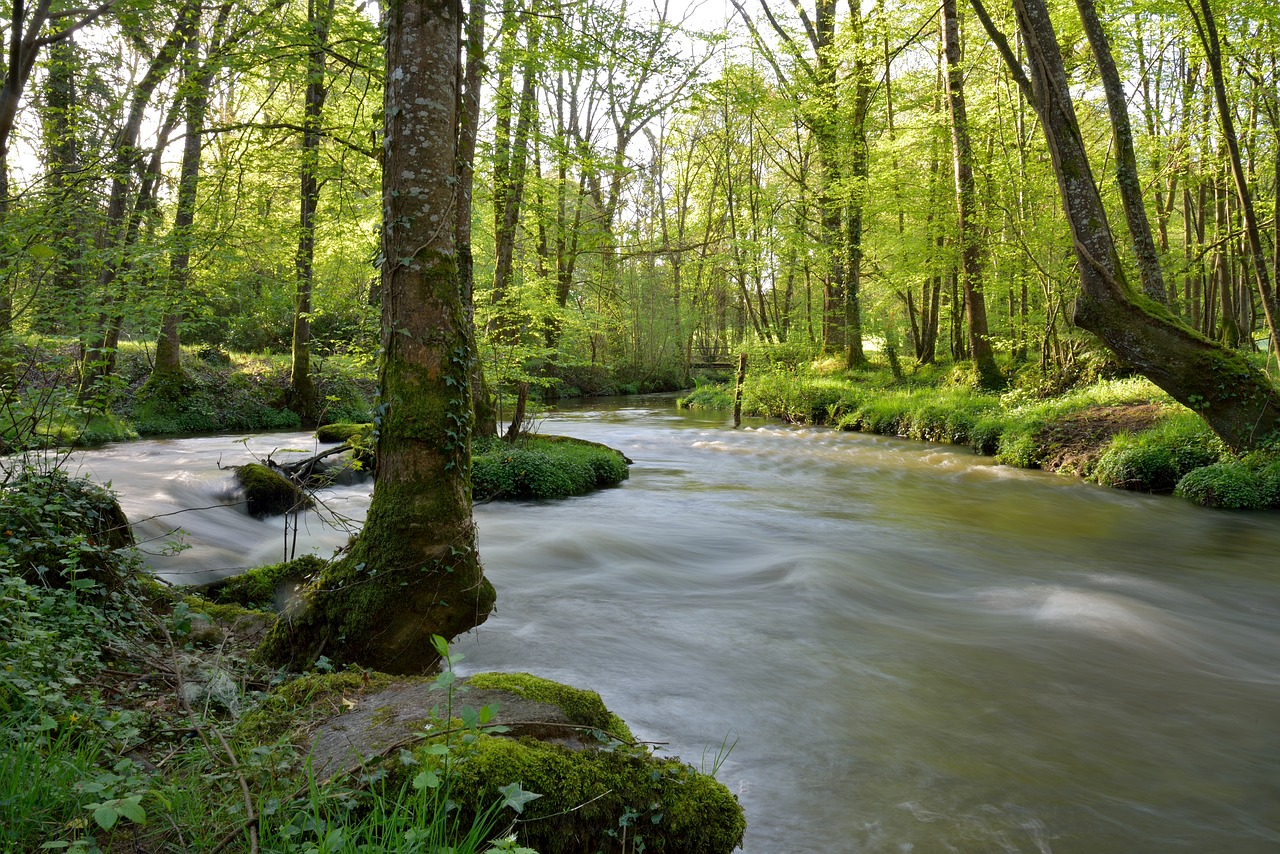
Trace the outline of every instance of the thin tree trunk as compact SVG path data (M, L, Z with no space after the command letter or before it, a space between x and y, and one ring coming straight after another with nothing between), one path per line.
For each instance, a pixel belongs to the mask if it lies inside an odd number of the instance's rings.
M963 73L956 0L942 0L942 24L947 66L946 87L950 116L959 236L961 244L961 280L969 333L969 348L979 388L998 388L1003 382L990 342L985 303L982 291L982 264L983 248L974 217L976 213L976 196L972 165L972 150L968 132L963 85Z
M1122 204L1132 241L1143 291L1150 298L1164 305L1168 305L1168 296L1155 245L1143 200L1127 107L1127 100L1105 31L1098 16L1093 0L1075 0L1094 55L1107 101L1116 148L1116 173Z

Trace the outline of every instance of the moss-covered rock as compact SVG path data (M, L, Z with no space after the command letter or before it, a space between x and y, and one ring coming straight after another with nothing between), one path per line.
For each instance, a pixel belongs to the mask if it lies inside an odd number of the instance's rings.
M562 710L572 723L604 731L618 740L629 742L635 738L624 722L607 708L596 692L575 688L526 673L511 673L489 673L475 674L466 680L468 685L474 688L503 690L532 701L550 704Z
M729 852L740 844L746 824L739 803L722 784L673 758L660 759L635 742L625 723L607 709L597 694L525 674L479 674L456 681L418 677L386 683L384 676L349 673L302 677L274 691L264 704L241 721L238 734L267 742L283 738L308 749L312 772L321 782L356 770L368 774L380 756L392 790L429 771L457 806L459 826L468 826L474 816L502 799L498 789L514 782L541 796L525 805L515 830L520 842L544 854L581 854L616 849L625 838L623 849L674 852ZM413 747L414 760L406 765L404 747Z
M317 440L323 443L348 442L355 438L367 439L371 435L373 427L372 423L333 423L320 426L316 431L315 435Z
M543 854L586 854L618 848L623 839L627 849L686 854L727 854L741 844L746 822L737 800L723 784L676 759L657 759L642 749L575 750L526 738L516 740L482 734L454 767L450 796L457 803L464 826L477 811L500 799L498 788L517 781L524 789L542 795L526 805L515 832L519 841ZM431 757L419 751L425 761Z
M267 466L259 463L250 463L235 467L234 476L245 495L248 513L257 518L282 514L311 506L311 499L295 484Z
M565 498L616 485L629 477L628 460L621 452L600 444L561 436L538 436L523 438L515 444L494 440L477 446L473 454L472 473L473 495L478 500L490 499Z

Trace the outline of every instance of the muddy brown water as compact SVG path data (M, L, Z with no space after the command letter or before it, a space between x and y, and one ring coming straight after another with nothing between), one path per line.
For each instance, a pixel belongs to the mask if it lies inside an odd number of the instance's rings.
M562 412L547 418L540 429L608 443L636 461L622 487L566 502L491 503L477 508L483 561L499 592L498 611L479 631L456 642L464 671L523 670L598 691L638 734L696 765L712 766L747 808L749 854L784 852L1280 852L1280 515L1205 511L1176 499L1129 494L1047 474L1005 468L960 449L759 422L732 431L718 415L679 413L667 403L635 398ZM232 497L223 465L279 449L315 447L305 435L254 436L246 444L207 438L133 443L84 454L77 465L114 484L131 518L211 505L136 525L154 552L185 528L186 552L149 558L158 573L191 582L280 557L287 544L281 519L259 522L220 504ZM298 549L329 552L348 536L320 521L326 513L359 521L367 504L368 485L329 491L323 511L303 517Z

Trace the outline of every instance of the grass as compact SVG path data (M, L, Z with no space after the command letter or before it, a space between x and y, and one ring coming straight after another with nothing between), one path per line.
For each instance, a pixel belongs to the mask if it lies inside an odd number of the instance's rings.
M834 361L815 361L782 367L765 360L765 366L749 373L743 388L743 413L804 425L825 425L841 429L967 446L1002 463L1025 468L1044 467L1062 439L1079 441L1081 447L1061 471L1085 476L1103 485L1149 492L1172 492L1207 506L1234 509L1280 508L1280 450L1262 450L1243 460L1233 460L1202 419L1144 378L1131 377L1104 379L1057 394L1041 395L1044 385L1033 371L1003 394L979 392L966 383L965 370L928 366L903 383L894 384L887 371L844 372ZM729 409L732 405L731 385L701 385L678 404L690 408ZM1113 414L1145 406L1154 411L1137 430L1089 430Z

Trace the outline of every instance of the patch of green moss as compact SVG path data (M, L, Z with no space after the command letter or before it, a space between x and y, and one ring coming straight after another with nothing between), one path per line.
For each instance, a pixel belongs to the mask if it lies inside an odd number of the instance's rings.
M311 506L311 499L293 483L279 473L260 463L250 463L235 467L234 474L245 494L249 514L256 517L277 515Z
M342 698L357 693L377 691L389 686L394 680L392 676L370 671L348 670L334 673L308 673L274 688L255 708L243 715L236 727L236 735L256 744L269 744L291 734L305 732L317 723L329 718L342 709Z
M512 673L482 673L467 677L467 684L476 688L505 690L533 701L546 703L560 707L574 724L598 729L623 742L633 742L634 737L627 726L619 717L608 710L597 692L575 688L522 672Z
M468 748L458 748L459 758L451 767L449 797L457 803L464 827L478 811L499 799L499 788L514 782L542 796L526 805L515 831L520 842L544 854L578 854L585 851L615 850L623 837L634 850L688 854L727 854L740 845L746 824L740 804L724 785L675 759L656 759L643 750L574 750L528 739L517 740L481 734ZM424 764L435 761L429 744L417 753ZM401 774L415 773L407 768Z
M315 434L318 441L324 443L338 443L347 442L355 438L366 439L372 432L373 427L372 423L334 423L323 425L317 429Z
M564 498L615 485L629 477L627 460L620 452L599 444L565 437L540 436L523 439L515 445L496 440L478 445L473 451L472 474L473 494L476 499L504 498L509 499L544 498Z
M261 610L277 610L278 597L283 588L288 588L305 583L317 575L327 563L316 555L305 555L294 560L254 568L228 579L206 593L214 602L238 605Z

